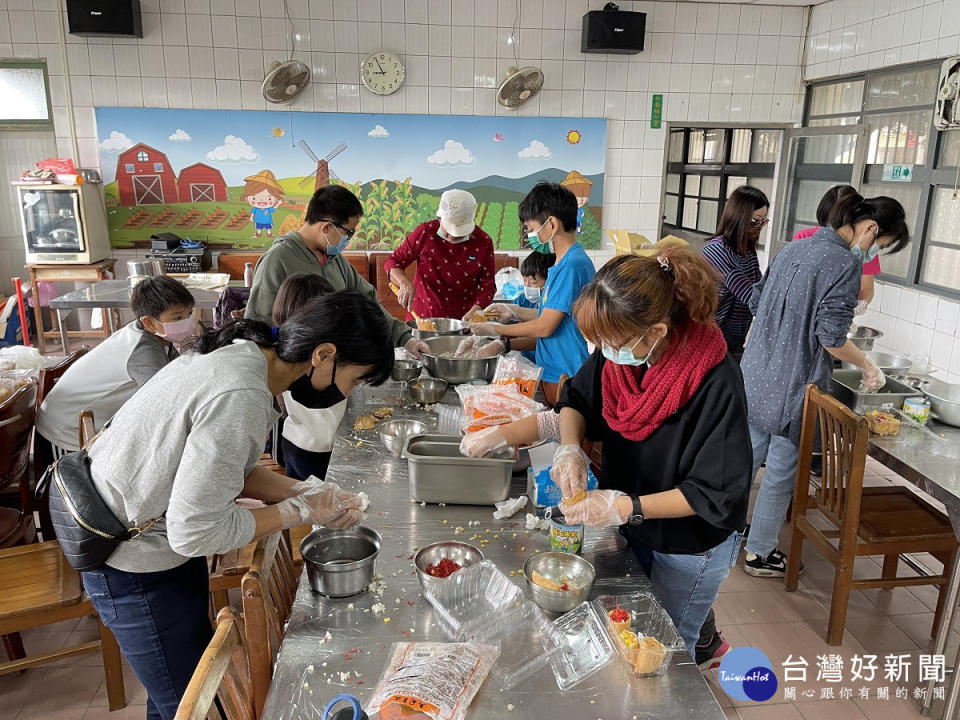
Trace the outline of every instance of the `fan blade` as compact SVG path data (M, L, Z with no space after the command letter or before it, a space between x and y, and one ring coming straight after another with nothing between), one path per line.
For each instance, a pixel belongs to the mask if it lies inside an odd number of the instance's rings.
M312 160L318 164L320 160L315 154L305 140L301 139L298 144L310 158Z
M341 143L323 159L328 162L334 158L347 148L347 143Z

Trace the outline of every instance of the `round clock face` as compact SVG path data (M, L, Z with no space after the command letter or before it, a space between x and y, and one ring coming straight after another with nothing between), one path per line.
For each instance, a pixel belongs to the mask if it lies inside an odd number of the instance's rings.
M364 84L370 91L380 95L388 95L399 89L403 83L405 76L405 69L399 57L391 51L382 50L371 53L364 58L361 68L361 77Z

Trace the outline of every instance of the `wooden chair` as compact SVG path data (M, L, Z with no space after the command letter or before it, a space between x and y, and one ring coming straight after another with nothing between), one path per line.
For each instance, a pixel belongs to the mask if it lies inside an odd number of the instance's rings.
M50 541L0 550L0 635L13 635L25 630L75 618L98 615L83 590L79 573L68 564L57 542ZM101 650L110 710L120 709L126 705L120 650L112 633L98 620L101 639L25 658L21 644L17 657L0 664L0 675L19 671L58 659Z
M294 570L288 538L282 533L276 533L257 542L249 572L242 579L242 597L246 642L250 666L251 686L256 718L262 715L273 672L273 661L282 641L286 624L291 612L297 586L297 577Z
M0 489L12 488L19 493L19 501L13 501L18 507L0 507L0 549L33 541L35 537L32 496L33 486L28 472L31 435L33 431L37 404L38 386L37 382L31 382L17 390L0 405L0 446L3 450L0 454Z
M36 404L37 410L49 392L59 380L75 362L91 350L90 346L84 345L75 351L55 365L44 369L40 371L39 382L39 390L37 395Z
M796 486L793 502L792 535L785 578L786 590L796 591L804 539L809 540L836 568L827 634L827 644L839 645L842 641L849 594L852 589L905 587L931 584L939 586L939 596L931 636L935 634L943 612L946 589L958 544L947 516L904 487L863 487L863 480L869 431L865 417L854 413L834 398L810 384L806 390ZM945 565L942 574L904 577L896 576L900 554L928 552ZM855 557L884 555L881 578L853 579ZM810 487L811 454L817 425L823 439L823 476L819 487ZM836 529L820 530L811 521L807 514L817 510Z
M209 715L222 716L213 711L217 697L224 720L251 720L255 718L249 684L249 670L242 622L236 610L225 607L218 615L216 628L213 639L202 656L181 700L174 720L205 720Z

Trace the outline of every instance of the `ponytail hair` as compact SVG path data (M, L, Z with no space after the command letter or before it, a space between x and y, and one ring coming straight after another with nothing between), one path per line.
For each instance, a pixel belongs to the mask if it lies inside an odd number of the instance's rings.
M832 187L823 195L817 209L816 214L817 224L822 227L828 225L828 219L831 211L837 203L852 194L857 194L856 189L849 185L837 185Z
M291 363L302 363L309 360L318 345L328 343L336 346L336 355L338 364L371 365L373 369L361 378L375 385L383 383L390 375L394 360L392 334L380 306L368 297L352 292L336 292L312 298L276 329L260 321L245 319L234 321L200 336L194 344L194 351L204 355L226 346L237 340L253 341L262 348L273 348L279 359Z
M882 196L866 199L856 191L839 198L828 214L826 225L836 230L846 226L852 226L867 219L876 222L879 228L877 237L891 236L894 240L887 254L893 254L902 250L910 242L910 233L906 223L905 212L901 204L893 198Z
M573 312L580 332L594 345L614 345L640 333L658 322L666 323L681 336L689 323L711 324L717 305L717 274L706 261L683 246L673 245L660 250L657 256L620 256L607 263L585 288L574 305Z

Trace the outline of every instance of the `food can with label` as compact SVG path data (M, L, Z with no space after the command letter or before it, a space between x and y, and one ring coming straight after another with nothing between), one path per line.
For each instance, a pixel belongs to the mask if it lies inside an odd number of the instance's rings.
M563 552L575 554L580 554L582 547L584 535L584 525L571 525L564 522L563 516L550 518L550 550L554 552Z
M921 397L913 397L904 399L903 413L920 424L926 424L929 418L931 405L928 399Z

